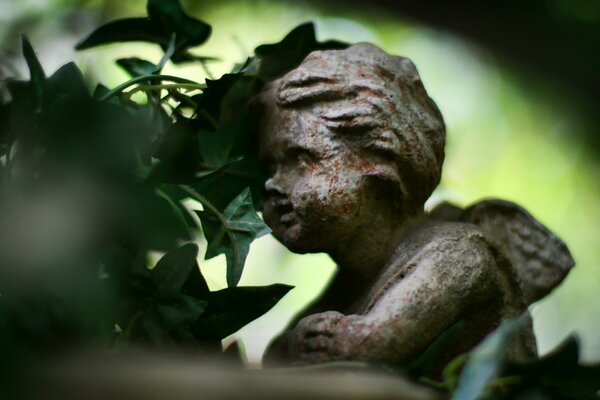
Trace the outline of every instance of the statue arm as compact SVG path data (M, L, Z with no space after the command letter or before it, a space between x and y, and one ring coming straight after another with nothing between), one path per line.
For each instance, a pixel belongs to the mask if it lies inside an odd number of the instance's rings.
M481 236L476 234L455 238L442 238L427 245L407 264L410 270L405 277L390 285L369 307L364 315L345 315L335 312L328 312L312 315L303 319L294 330L289 347L295 359L310 362L319 362L348 359L370 361L387 361L397 363L407 362L417 356L437 337L447 328L466 316L473 308L481 306L491 299L500 299L497 289L494 257Z

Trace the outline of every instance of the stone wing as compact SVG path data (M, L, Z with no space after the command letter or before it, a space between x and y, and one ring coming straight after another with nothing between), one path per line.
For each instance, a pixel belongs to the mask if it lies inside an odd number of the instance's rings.
M496 199L492 199L479 202L463 210L446 202L432 211L431 215L434 219L443 220L451 220L470 223L478 225L486 235L490 239L499 247L510 260L516 269L522 284L528 305L540 299L546 295L562 281L575 263L565 243L537 220L523 208L512 202Z

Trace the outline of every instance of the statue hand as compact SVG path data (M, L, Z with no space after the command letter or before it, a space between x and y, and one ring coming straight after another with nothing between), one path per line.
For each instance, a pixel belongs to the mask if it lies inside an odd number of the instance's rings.
M289 350L294 359L301 362L316 363L348 359L356 341L356 334L361 332L357 328L357 323L362 316L356 315L351 315L347 316L335 311L328 311L326 312L310 315L300 320L295 329L291 332L289 345Z

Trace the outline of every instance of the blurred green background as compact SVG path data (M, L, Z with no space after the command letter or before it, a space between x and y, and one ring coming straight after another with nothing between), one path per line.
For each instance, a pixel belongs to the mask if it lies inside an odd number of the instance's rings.
M319 39L337 39L349 42L370 41L389 52L411 58L417 66L427 89L442 111L448 127L447 154L442 182L428 203L429 208L444 199L465 206L484 197L498 197L518 202L566 241L578 264L561 286L546 298L531 307L540 353L546 353L572 331L581 337L584 361L600 360L600 236L597 225L600 220L600 161L592 138L598 129L598 119L588 101L566 85L523 65L514 59L449 31L379 8L332 2L320 6L315 2L222 0L218 2L183 1L188 12L213 25L213 36L196 53L221 59L208 65L210 76L218 77L246 59L257 45L278 41L296 25L309 20L316 22ZM127 76L112 62L118 57L135 55L152 60L160 59L160 49L142 44L112 46L77 54L73 50L74 43L101 22L119 16L143 16L145 0L0 0L0 72L3 76L24 73L24 63L18 54L19 34L26 33L33 43L46 70L52 71L73 58L92 82L113 86L125 80ZM225 343L240 337L250 363L257 363L267 343L301 307L314 298L334 272L335 266L325 254L294 256L269 236L253 244L241 285L258 285L282 282L297 286L269 314L252 323ZM587 9L587 2L547 1L549 9L585 23L597 23L600 18L598 6ZM218 258L200 263L212 289L225 287L225 260ZM165 72L201 81L208 76L200 66L179 68L169 66ZM498 27L499 33L512 27L503 25ZM532 42L530 51L535 52L538 44ZM590 66L576 60L583 70Z

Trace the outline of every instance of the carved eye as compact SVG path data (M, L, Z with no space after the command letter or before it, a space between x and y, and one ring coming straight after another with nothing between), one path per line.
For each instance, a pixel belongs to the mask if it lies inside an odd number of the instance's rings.
M380 127L380 124L376 121L372 119L368 118L352 118L352 119L332 121L327 121L325 124L327 127L337 134L348 136L353 135L361 135Z
M312 158L309 154L305 153L301 153L296 156L297 161L297 164L302 167L306 167L312 163Z
M310 152L305 149L299 148L291 148L288 152L288 159L293 162L296 167L304 168L308 166L313 163L315 158Z

